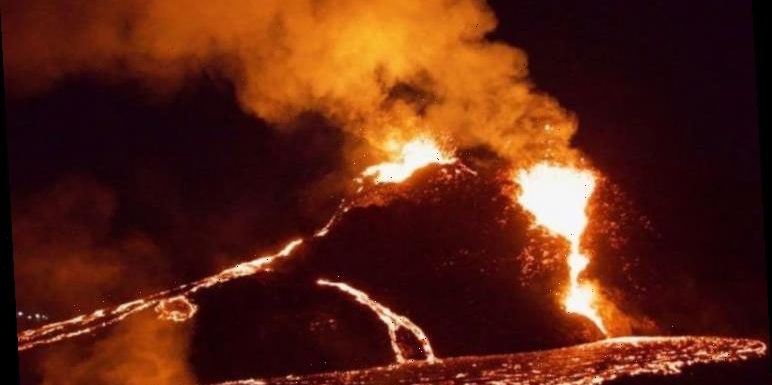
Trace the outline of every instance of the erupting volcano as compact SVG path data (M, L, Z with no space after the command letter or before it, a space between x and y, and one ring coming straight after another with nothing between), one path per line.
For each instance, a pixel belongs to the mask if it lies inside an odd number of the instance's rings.
M535 59L508 43L538 31L560 31L556 23L500 22L485 0L269 0L257 3L245 0L184 4L174 0L121 0L99 3L33 0L3 4L5 64L12 104L13 231L19 327L16 336L25 385L490 384L617 384L756 376L767 352L768 330L759 332L758 295L746 294L763 280L755 276L758 237L747 215L759 211L749 193L738 200L723 189L751 190L756 179L730 180L715 166L702 174L683 164L689 152L665 126L672 120L696 148L722 142L688 130L705 124L676 124L690 102L667 100L681 90L651 91L656 97L621 106L645 86L598 65L594 59L648 53L632 42L613 55L595 51L592 70L566 71L574 43L539 49L546 40L523 41ZM566 93L568 109L536 85L528 67L545 68L534 77L552 94ZM659 153L636 142L653 139L669 157L657 164ZM657 60L634 61L648 65L689 55L657 55ZM530 5L505 15L527 15ZM701 176L713 194L698 189ZM579 116L589 116L578 136ZM598 73L609 78L582 83ZM613 111L622 120L607 123ZM715 266L736 263L735 270Z
M124 320L129 316L152 307L161 321L186 322L196 315L198 308L189 298L201 290L224 284L232 280L271 271L271 266L282 258L288 258L308 239L326 237L344 214L353 208L369 204L357 200L367 192L362 184L364 180L374 180L369 192L378 194L378 186L405 182L419 169L431 165L453 165L459 169L478 175L454 157L443 152L433 140L422 137L405 142L387 161L367 168L356 181L360 184L358 195L349 200L341 202L329 221L310 238L298 238L289 242L276 253L246 261L206 278L110 308L21 332L18 337L20 351L90 333ZM319 286L336 288L370 309L386 326L397 366L380 369L271 380L250 380L227 382L227 384L282 383L315 384L383 381L382 377L401 383L414 376L424 376L429 383L441 382L451 374L462 383L488 383L496 379L505 383L519 383L525 378L539 378L542 371L517 362L527 362L529 355L454 358L439 360L425 331L410 319L371 299L368 294L345 283L320 278L316 282ZM566 312L579 314L592 321L604 335L609 335L597 308L595 287L580 280L580 275L591 261L580 249L581 238L588 221L586 206L597 182L592 171L543 162L517 172L515 179L520 191L515 200L534 217L535 224L569 241L569 254L566 259L569 271L569 285L562 301ZM617 357L606 363L599 362L582 377L575 374L571 366L564 367L567 372L543 377L544 383L597 383L649 373L673 374L692 364L741 361L766 355L766 345L758 341L684 337L678 340L663 337L651 339L625 338L553 352L531 353L535 359L542 360L557 354L562 359L584 355L591 351L605 357ZM424 363L438 365L437 369L414 364L398 334L400 330L408 331L424 356ZM495 365L500 361L506 369L500 372L483 371L474 375L463 371L476 372L478 366ZM633 355L624 358L606 349L630 350ZM598 372L594 370L611 364L614 370ZM700 349L703 345L711 347L710 354ZM635 365L628 357L637 357Z

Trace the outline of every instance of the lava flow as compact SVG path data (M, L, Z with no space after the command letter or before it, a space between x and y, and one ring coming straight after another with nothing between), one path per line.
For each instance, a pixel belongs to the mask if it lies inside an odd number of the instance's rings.
M155 310L159 313L159 318L178 322L186 320L195 313L196 308L186 297L200 290L224 283L237 278L251 275L268 270L270 265L278 259L289 256L304 240L296 239L286 244L281 250L273 254L259 257L224 270L216 274L194 282L185 284L110 308L97 310L89 314L78 316L68 320L48 324L36 329L25 330L18 334L18 350L23 351L39 345L52 343L89 333L124 320L128 316L155 306ZM181 303L188 304L183 312L173 303Z
M580 275L589 263L589 259L580 249L581 238L587 223L586 206L595 186L595 176L590 171L544 163L540 163L527 170L521 170L515 178L521 189L518 199L519 204L534 216L537 223L551 232L567 239L570 244L570 251L567 260L569 271L569 287L563 302L566 312L579 314L591 320L604 335L609 336L604 323L598 312L594 287L590 284L581 282Z
M321 279L317 280L317 285L333 287L345 293L350 295L359 303L366 306L375 313L382 322L386 325L390 339L391 346L395 355L395 361L400 364L407 362L406 356L397 339L397 333L400 328L403 328L411 333L420 343L427 362L434 363L438 361L428 338L420 327L406 317L395 313L390 309L370 298L367 294L344 283L336 282L332 282L325 279Z
M333 385L356 384L490 385L538 384L543 385L579 385L618 384L620 380L631 379L635 384L664 383L658 379L651 380L645 376L672 376L700 367L707 372L698 377L691 373L688 383L717 382L710 377L722 373L722 366L739 365L743 362L757 362L767 354L767 346L759 340L717 337L681 336L677 337L632 337L612 338L581 345L549 350L499 355L451 357L433 365L418 361L402 365L296 376L288 376L265 379L251 379L223 382L216 385Z
M188 283L113 307L101 309L63 321L51 323L38 328L23 331L18 334L18 350L23 351L39 345L48 344L93 332L121 321L130 315L152 308L157 312L160 319L182 322L193 316L198 309L187 297L199 291L239 278L253 275L270 270L270 266L279 259L289 257L306 239L297 238L288 242L276 253L258 257L226 269L218 273L191 283ZM425 136L408 141L401 145L394 143L390 144L395 150L387 161L369 168L357 179L360 183L366 179L372 178L375 184L402 182L417 170L430 164L448 164L457 160L446 153L431 139ZM343 201L325 225L312 236L318 238L325 237L337 221L353 206ZM432 356L430 346L427 354Z

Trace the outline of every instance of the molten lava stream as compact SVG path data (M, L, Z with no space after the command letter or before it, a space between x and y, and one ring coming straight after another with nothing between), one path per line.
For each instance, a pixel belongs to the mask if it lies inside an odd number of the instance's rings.
M567 260L569 271L569 287L563 302L566 312L582 315L593 322L598 329L607 337L608 333L603 321L598 312L594 287L588 283L581 282L580 275L591 261L580 249L581 238L588 221L586 210L589 199L595 188L595 177L592 172L571 167L556 165L544 162L536 165L529 169L520 171L516 176L516 180L521 190L517 200L519 204L532 214L536 222L550 232L566 239L570 244L570 251Z
M18 336L18 350L22 351L43 344L47 344L90 333L123 320L130 315L154 307L159 314L159 318L181 322L195 314L196 308L186 297L200 290L224 283L234 279L255 274L269 269L270 264L279 258L288 257L302 243L304 239L296 239L289 242L278 252L270 255L260 257L224 270L214 275L142 298L125 303L115 307L97 310L89 314L78 316L68 320L49 324L36 329L22 331ZM179 311L180 303L186 311ZM179 304L175 310L173 304Z
M325 279L319 279L316 284L323 286L333 287L345 293L350 295L359 303L367 307L376 314L381 321L386 325L389 334L391 346L395 356L395 361L400 364L406 362L406 355L397 340L397 333L400 327L410 332L421 345L426 361L430 363L435 363L439 361L435 354L428 338L422 329L408 318L404 316L394 313L392 310L372 299L365 293L345 283L337 282L332 282Z

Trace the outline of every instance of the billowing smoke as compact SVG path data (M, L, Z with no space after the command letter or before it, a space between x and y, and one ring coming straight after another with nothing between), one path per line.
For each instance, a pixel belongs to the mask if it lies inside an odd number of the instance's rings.
M42 90L64 76L85 73L98 74L108 80L143 79L155 92L172 89L189 74L212 70L225 75L236 85L243 108L272 123L290 122L301 113L316 112L377 147L389 136L410 136L418 132L428 132L462 146L487 145L509 160L526 162L533 158L573 156L567 145L575 130L577 121L551 98L535 91L527 78L527 61L523 51L485 37L497 26L495 16L482 0L384 0L368 1L346 0L229 0L191 3L172 0L124 0L110 1L34 0L19 2L3 1L3 32L8 86L15 92Z

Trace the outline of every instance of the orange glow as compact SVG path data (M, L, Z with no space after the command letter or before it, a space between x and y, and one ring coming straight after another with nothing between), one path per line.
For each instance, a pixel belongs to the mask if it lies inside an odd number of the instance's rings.
M291 256L294 250L303 243L303 238L298 238L289 242L279 251L269 255L258 257L250 261L244 262L205 278L125 303L115 307L96 310L90 314L82 315L63 321L51 323L36 329L22 331L17 335L18 341L18 350L23 351L39 345L44 345L90 333L100 329L122 321L128 316L153 307L160 319L178 322L184 322L195 315L198 307L186 299L188 295L194 294L200 290L209 288L239 278L269 271L272 263L279 259Z
M372 178L377 184L386 183L398 183L402 182L408 178L417 170L431 164L448 164L457 161L453 156L447 153L433 140L427 137L419 137L405 143L401 143L394 140L387 142L385 148L389 155L390 160L379 164L368 167L362 174L365 177Z
M589 258L580 251L581 237L588 221L586 210L587 203L595 187L595 176L590 171L544 163L540 163L529 169L520 171L515 178L521 189L518 201L524 208L534 216L536 223L544 227L552 233L563 237L570 242L570 252L567 258L569 269L569 288L563 303L567 312L581 315L591 320L603 334L607 336L607 331L597 310L595 290L592 284L580 282L579 276L589 263Z
M256 378L222 382L214 385L375 384L393 383L430 384L486 384L593 385L625 383L671 383L668 379L660 376L673 376L687 372L690 368L714 364L723 366L729 363L739 363L744 361L765 359L768 350L765 343L759 340L704 336L667 337L657 336L612 338L590 343L541 351L497 355L448 357L439 365L423 365L419 363L305 375L295 375L262 379ZM688 382L691 375L673 378L672 383Z

